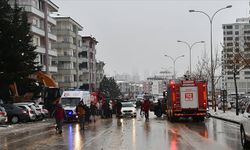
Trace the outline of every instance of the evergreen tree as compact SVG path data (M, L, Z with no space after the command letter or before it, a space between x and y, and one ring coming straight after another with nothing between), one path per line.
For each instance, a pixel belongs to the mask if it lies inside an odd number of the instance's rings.
M121 94L120 88L119 87L115 81L114 78L108 78L105 76L104 76L100 84L100 89L99 89L103 95L107 98L113 99L118 98Z
M30 33L30 24L28 23L27 14L23 10L23 9L18 7L16 3L13 8L8 4L8 0L1 0L0 3L0 83L8 85L9 84L23 79L27 77L33 73L39 70L40 68L35 61L34 61L37 55L35 51L36 47L32 43L32 36Z

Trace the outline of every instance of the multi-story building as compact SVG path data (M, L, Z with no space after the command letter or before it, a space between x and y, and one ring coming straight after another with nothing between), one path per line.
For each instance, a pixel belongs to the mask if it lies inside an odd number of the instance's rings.
M228 24L223 24L224 46L224 48L222 52L222 89L226 89L229 95L230 94L235 94L235 89L233 75L233 69L232 62L234 55L235 54L239 53L243 54L246 58L250 58L250 47L245 44L250 42L250 18L240 18L236 20L236 23ZM250 69L249 67L242 70L238 73L236 77L237 79L237 84L239 93L242 94L249 93L250 91ZM239 70L240 66L241 65L237 64L236 66Z
M104 69L105 63L102 61L100 61L96 63L96 88L99 89L100 85L100 83L102 80L104 76Z
M83 83L81 86L82 89L91 91L91 92L96 90L97 89L96 84L96 61L96 46L98 42L94 37L90 36L83 36L82 39L82 53L85 59L81 64L80 62L80 67L83 71L82 77Z
M42 66L42 71L46 71L46 73L53 73L57 72L57 67L56 63L52 60L57 57L57 51L51 47L52 43L56 41L57 39L56 35L52 32L51 28L55 26L56 25L56 21L51 17L50 16L51 13L56 12L59 10L58 6L53 3L49 0L10 0L9 2L11 6L14 6L15 2L16 1L19 7L23 7L24 9L27 13L28 17L28 21L31 25L31 33L33 36L33 44L38 47L35 51L38 53L36 61L38 62L38 64Z
M52 30L56 33L57 37L57 42L52 45L53 48L57 49L57 51L58 57L53 60L58 63L58 72L53 75L56 79L60 88L64 89L69 88L79 88L82 84L83 83L82 78L82 71L81 64L84 60L84 58L82 54L82 43L81 36L79 36L79 30L80 32L83 28L81 25L70 17L67 17L59 15L53 15L53 17L56 21L57 25Z

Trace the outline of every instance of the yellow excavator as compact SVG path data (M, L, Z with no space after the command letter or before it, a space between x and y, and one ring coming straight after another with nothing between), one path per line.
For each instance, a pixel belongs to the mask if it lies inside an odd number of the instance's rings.
M45 73L41 72L43 71L38 71L33 74L28 78L28 82L29 84L27 86L27 82L23 84L17 83L16 83L9 85L9 89L10 89L13 101L14 102L23 102L32 101L36 99L41 99L41 102L44 103L45 108L49 110L49 112L52 112L54 108L54 104L58 101L61 95L60 93L61 93L57 83L54 79Z

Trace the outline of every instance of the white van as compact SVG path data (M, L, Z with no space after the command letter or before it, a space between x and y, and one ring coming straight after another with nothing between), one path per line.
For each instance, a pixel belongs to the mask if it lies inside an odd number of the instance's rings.
M61 97L61 101L60 102L66 113L66 120L73 120L78 118L78 117L75 111L76 107L80 101L83 101L86 106L90 107L90 92L88 91L64 91Z

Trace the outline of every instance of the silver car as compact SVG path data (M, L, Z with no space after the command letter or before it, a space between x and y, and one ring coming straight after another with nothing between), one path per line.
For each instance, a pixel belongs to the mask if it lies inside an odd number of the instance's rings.
M3 106L2 108L0 105L0 124L5 124L6 123L8 119L7 118L7 114Z
M14 105L15 105L25 110L26 110L29 115L30 119L30 121L32 121L36 120L36 114L35 113L28 105L24 104L14 103Z
M241 140L242 145L244 148L249 147L250 147L250 103L247 104L249 105L247 105L243 115L244 119L241 122L240 126Z

